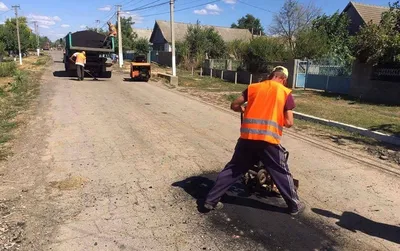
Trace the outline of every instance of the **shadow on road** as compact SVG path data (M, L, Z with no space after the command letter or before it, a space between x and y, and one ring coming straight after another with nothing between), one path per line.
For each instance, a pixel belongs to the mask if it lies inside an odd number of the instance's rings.
M342 215L338 215L330 211L316 208L312 208L312 211L315 213L326 217L338 219L339 221L335 223L341 227L356 233L357 230L366 234L372 236L387 240L395 243L400 244L400 227L377 222L373 221L358 214L351 212L344 211Z
M223 196L221 200L224 204L240 205L241 206L275 212L285 213L287 212L286 207L280 207L275 205L271 205L258 200L264 198L265 196L272 197L276 197L272 194L262 193L257 193L252 196L242 184L236 183L229 189L229 193ZM181 187L186 192L192 196L197 202L199 212L203 213L208 212L203 206L205 197L210 189L211 189L215 182L211 179L207 177L199 176L193 176L181 181L173 183L172 186ZM212 177L217 175L210 174L208 175Z
M222 199L225 207L221 210L209 212L207 219L212 225L212 229L216 229L234 237L229 244L233 247L229 250L234 250L235 243L250 243L248 250L259 250L259 246L264 248L260 250L342 250L338 247L338 243L328 235L326 231L331 233L335 230L331 227L313 221L305 216L293 217L286 213L286 205L282 198L263 196L259 194L249 193L245 187L240 183L236 183L227 193ZM205 212L202 206L204 199L214 183L218 173L206 173L202 175L189 177L183 180L173 183L172 186L181 188L192 197L197 200L198 210L201 212Z
M73 77L76 75L69 73L71 72L61 71L54 71L53 74L54 77Z

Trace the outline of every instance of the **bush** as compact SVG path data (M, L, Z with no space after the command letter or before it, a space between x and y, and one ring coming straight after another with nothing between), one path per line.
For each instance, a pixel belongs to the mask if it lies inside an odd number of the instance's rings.
M227 48L229 56L234 58L236 60L243 60L243 59L245 56L248 49L248 47L249 43L242 40L235 40L231 42L228 42L227 44Z
M13 76L16 70L16 66L15 62L4 62L0 63L0 77L8 77Z
M24 92L27 90L28 84L28 77L26 73L18 70L18 71L15 72L14 79L13 84L12 82L11 92L15 93Z
M277 39L273 38L259 37L254 39L250 42L248 46L247 51L244 57L244 63L248 71L253 72L268 72L268 63L278 61L285 61L288 57L288 52L284 44Z

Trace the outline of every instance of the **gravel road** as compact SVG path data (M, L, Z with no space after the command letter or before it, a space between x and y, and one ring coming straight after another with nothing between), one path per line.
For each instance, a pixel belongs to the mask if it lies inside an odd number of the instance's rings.
M345 149L320 144L318 140L288 130L282 143L290 152L290 166L295 177L300 180L299 196L308 206L303 216L293 218L283 212L285 205L280 198L248 196L239 184L224 197L225 207L222 211L203 214L198 211L196 202L210 187L217 173L231 157L239 132L239 116L159 86L155 83L126 82L122 74L114 74L112 79L97 81L87 80L80 82L52 73L63 70L63 65L57 62L62 56L57 52L51 52L55 62L44 76L39 101L29 113L32 117L17 137L14 148L15 155L7 162L2 163L0 180L3 199L0 205L2 219L0 229L4 233L1 242L11 245L7 250L183 250L399 250L400 242L400 169L395 166L387 166Z

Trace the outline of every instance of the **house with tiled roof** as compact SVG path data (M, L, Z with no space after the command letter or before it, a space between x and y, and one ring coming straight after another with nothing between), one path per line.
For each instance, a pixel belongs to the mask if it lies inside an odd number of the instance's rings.
M371 5L360 3L355 2L351 1L345 8L342 13L346 13L349 17L350 21L349 30L350 34L353 35L359 31L362 26L371 22L375 24L379 24L383 13L389 10L389 7Z
M156 20L153 31L150 38L150 41L153 45L153 49L159 51L171 51L171 27L169 21ZM213 28L217 33L221 35L222 39L226 42L230 42L236 40L241 40L248 41L253 38L251 32L247 29L232 28L215 26L205 25L200 25L201 27L206 28ZM184 41L188 28L192 25L197 25L193 24L176 22L174 23L175 33L175 38L177 42Z

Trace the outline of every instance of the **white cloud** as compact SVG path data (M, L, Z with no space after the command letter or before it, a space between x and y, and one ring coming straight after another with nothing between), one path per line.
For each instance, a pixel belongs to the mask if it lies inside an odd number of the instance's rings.
M200 15L207 15L208 14L207 10L203 9L199 10L194 10L194 13Z
M2 2L0 2L0 11L7 11L10 9Z
M236 4L236 0L222 0L227 4Z
M30 20L28 21L37 21L39 25L46 26L51 26L56 24L56 22L60 22L61 20L61 18L57 16L52 17L50 16L46 16L30 14L26 17Z
M61 27L63 28L67 28L71 26L67 24L66 24L62 24Z
M205 8L206 9L194 10L195 15L196 14L201 15L219 15L223 10L220 8L219 8L217 4L207 4Z
M112 8L111 5L106 5L106 6L99 8L98 9L98 10L103 11L111 11Z
M88 26L86 25L80 25L81 30L82 29L84 29Z
M219 8L217 4L207 4L205 8L205 9L211 11L220 12L223 10Z
M133 22L135 22L135 24L139 24L142 23L142 22L144 18L138 14L136 13L126 12L122 12L121 15L122 17L127 18L131 17Z
M46 25L40 25L38 26L45 29L49 29L50 27Z

